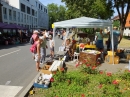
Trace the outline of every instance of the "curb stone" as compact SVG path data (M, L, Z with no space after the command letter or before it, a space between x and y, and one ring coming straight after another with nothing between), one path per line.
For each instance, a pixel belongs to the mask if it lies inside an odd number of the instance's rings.
M19 96L15 96L18 97L27 97L27 95L29 91L33 86L33 84L36 78L38 78L39 74L40 76L40 71L36 76L29 84L23 91Z

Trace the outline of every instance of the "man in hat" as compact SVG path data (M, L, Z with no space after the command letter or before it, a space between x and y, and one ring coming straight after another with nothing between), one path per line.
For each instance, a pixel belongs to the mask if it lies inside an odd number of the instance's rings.
M120 32L120 31L117 30L117 27L113 27L113 39L114 47L114 51L117 51L118 44L119 44L122 38L122 36ZM112 51L112 44L110 48Z
M46 39L47 37L44 30L42 33L42 36L40 38L42 41L41 46L40 50L41 48L41 55L40 64L43 64L45 62L46 54L46 48L48 48L47 45L47 40Z

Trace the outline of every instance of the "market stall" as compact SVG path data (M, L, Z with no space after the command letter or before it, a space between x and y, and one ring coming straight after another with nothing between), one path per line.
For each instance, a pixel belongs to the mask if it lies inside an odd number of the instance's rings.
M53 32L55 32L56 28L66 28L67 29L66 33L67 31L66 38L67 38L69 32L69 28L74 28L72 27L79 28L102 28L109 27L110 28L110 32L112 32L112 22L109 20L105 20L92 18L86 17L79 17L81 18L77 18L63 21L57 22L56 21L53 25L54 29L53 27ZM113 33L112 36L112 41L111 39L112 43L112 51L114 51L114 48L113 43L114 45L113 40ZM55 33L53 33L53 36L55 36ZM53 38L54 40L54 37ZM113 57L114 59L114 56ZM114 62L113 63L114 65Z

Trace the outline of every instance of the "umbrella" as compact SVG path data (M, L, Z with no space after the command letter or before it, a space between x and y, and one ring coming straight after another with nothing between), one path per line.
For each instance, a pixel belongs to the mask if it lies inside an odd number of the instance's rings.
M7 25L9 24L0 22L0 28Z
M14 24L8 24L6 25L0 26L0 28L5 29L26 29L24 27Z

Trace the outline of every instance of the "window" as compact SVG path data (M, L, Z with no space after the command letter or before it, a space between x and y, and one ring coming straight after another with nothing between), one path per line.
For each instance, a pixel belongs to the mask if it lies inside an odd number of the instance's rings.
M27 13L30 14L30 7L27 6Z
M24 14L24 21L26 24L26 14Z
M3 7L3 9L4 19L7 19L7 8Z
M7 8L3 7L3 13L6 14L7 14Z
M9 19L12 20L12 12L10 8L9 11Z
M9 14L11 17L12 13L11 9L9 9L9 10Z
M40 3L39 5L39 10L40 8Z
M30 25L32 23L31 19L31 15L30 18Z
M32 18L32 25L33 23L33 16Z
M13 11L13 20L16 21L16 11Z
M27 21L29 24L29 16L27 14Z
M20 22L20 12L18 12L18 22Z
M44 7L44 12L46 12L46 9Z
M34 17L34 9L32 9L32 14Z
M23 22L23 13L21 13L21 22Z
M41 9L42 11L42 7L41 5Z
M36 19L36 25L37 23L37 17Z
M36 8L37 6L37 0L36 2Z
M47 10L46 8L46 12L47 14Z
M21 3L21 11L24 12L25 12L25 5Z
M37 11L35 11L35 15L37 18Z

